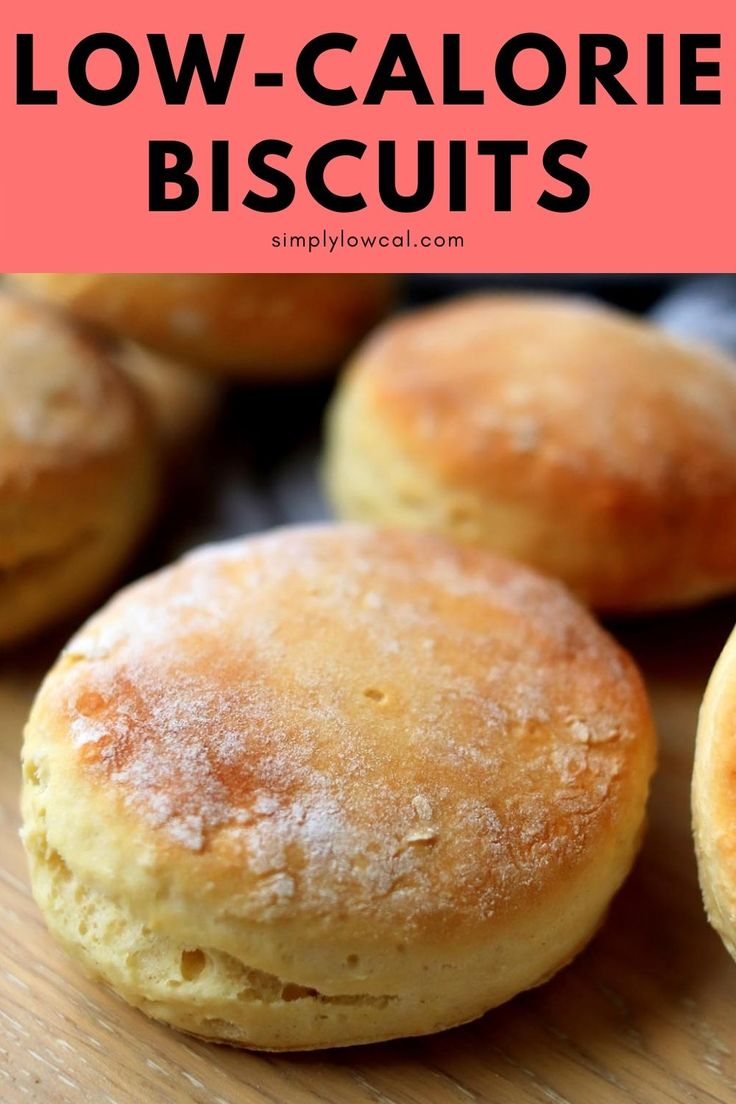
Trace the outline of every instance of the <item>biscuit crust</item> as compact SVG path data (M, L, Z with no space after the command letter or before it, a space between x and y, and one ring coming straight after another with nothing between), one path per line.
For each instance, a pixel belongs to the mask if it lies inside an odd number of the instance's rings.
M72 640L41 689L27 727L24 754L24 835L35 894L53 933L84 966L145 1012L198 1035L265 1049L307 1049L431 1032L470 1019L554 973L591 937L632 862L641 834L655 744L645 691L631 661L560 586L502 559L436 537L353 526L298 528L206 548L122 592Z
M137 391L117 370L101 344L44 308L2 295L0 299L0 596L0 645L12 643L74 612L113 580L142 534L158 495L158 462L146 408Z
M155 429L166 460L171 468L183 463L190 448L204 437L215 421L222 395L222 388L217 380L189 366L167 359L133 342L127 341L116 341L110 344L110 351L116 363L141 391L148 403Z
M390 321L358 351L335 398L329 420L325 476L331 498L341 518L439 531L523 561L566 582L587 603L604 611L625 613L692 604L731 590L736 586L736 365L714 351L679 344L644 322L587 301L552 295L489 294L467 296Z
M731 635L712 673L701 708L696 744L692 791L693 826L700 882L709 921L719 934L730 954L736 959L736 787L733 782L736 777L736 632Z
M230 378L262 380L306 378L334 368L393 302L396 284L392 277L368 274L12 274L15 286L28 294L59 305L77 317L119 337L130 338L174 360L204 368Z

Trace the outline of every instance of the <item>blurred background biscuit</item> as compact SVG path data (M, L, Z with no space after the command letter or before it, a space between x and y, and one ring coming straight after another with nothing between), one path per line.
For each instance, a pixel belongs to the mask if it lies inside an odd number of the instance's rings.
M47 309L0 294L0 599L0 645L15 642L61 620L91 602L111 583L130 557L147 526L159 493L158 455L146 407L136 388L118 371L101 344Z
M216 419L222 395L221 388L217 381L187 365L172 361L133 342L123 340L110 344L110 354L116 363L140 389L148 403L165 461L172 467L185 461L188 450L200 443Z
M270 381L308 378L334 369L395 300L395 278L386 275L334 274L45 274L15 274L9 277L19 290L62 307L73 315L119 337L130 338L174 360L205 368L232 379Z

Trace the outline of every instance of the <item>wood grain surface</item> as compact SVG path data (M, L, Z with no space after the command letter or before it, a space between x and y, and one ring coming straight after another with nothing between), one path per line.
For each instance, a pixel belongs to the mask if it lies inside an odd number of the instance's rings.
M44 1104L241 1104L470 1104L700 1104L736 1103L736 967L706 922L700 901L690 832L689 785L697 710L710 669L736 618L736 603L723 603L704 611L611 626L642 664L654 704L660 739L660 762L651 801L649 830L636 869L613 904L606 924L586 951L552 981L467 1026L434 1037L309 1055L266 1056L198 1043L148 1020L81 975L52 943L31 898L17 828L18 760L22 728L35 689L63 639L61 633L38 647L0 658L0 1102ZM289 405L306 417L289 425L274 396L230 407L231 443L201 466L199 492L188 495L183 521L163 528L148 556L159 561L200 540L321 515L324 508L317 489L314 460L316 432L298 427L316 424L324 394ZM272 449L270 435L276 421L289 447Z

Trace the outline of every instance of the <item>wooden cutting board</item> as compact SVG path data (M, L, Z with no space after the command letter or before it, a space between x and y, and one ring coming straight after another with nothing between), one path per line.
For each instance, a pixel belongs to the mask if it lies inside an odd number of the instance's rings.
M660 764L652 798L649 830L639 862L592 945L553 981L466 1027L423 1039L300 1056L265 1056L201 1044L150 1022L80 975L52 943L30 896L17 829L18 756L22 727L32 695L55 648L0 660L0 1062L0 1099L4 1102L123 1104L240 1104L358 1104L527 1104L692 1104L736 1101L736 967L706 923L698 891L689 824L689 782L697 710L709 670L736 617L736 606L729 603L702 612L614 627L643 665L654 703L661 741Z

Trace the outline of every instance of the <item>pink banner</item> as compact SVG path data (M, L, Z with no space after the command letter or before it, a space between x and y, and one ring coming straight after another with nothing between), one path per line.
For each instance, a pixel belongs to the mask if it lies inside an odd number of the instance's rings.
M3 136L0 245L2 267L15 270L216 271L721 271L733 269L736 252L733 177L736 87L736 15L731 0L706 0L687 10L669 0L622 2L606 10L583 0L557 5L529 0L498 6L463 0L448 6L382 0L357 8L328 0L305 5L255 5L213 0L200 10L176 0L133 1L114 7L89 0L6 2L0 15L0 124Z

